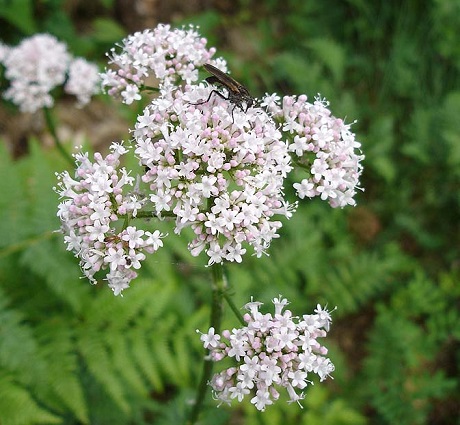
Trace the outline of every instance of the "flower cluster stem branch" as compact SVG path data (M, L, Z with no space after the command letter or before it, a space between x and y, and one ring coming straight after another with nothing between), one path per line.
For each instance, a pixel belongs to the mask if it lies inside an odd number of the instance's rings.
M226 291L223 295L224 298L227 303L237 318L244 327L246 324L242 315L239 309L238 309L233 301Z
M69 163L73 167L75 166L75 162L71 155L66 151L61 142L57 134L56 128L54 122L51 110L45 107L44 109L44 113L47 126L57 148L61 154Z
M213 280L212 283L212 301L210 319L210 327L214 328L216 333L220 332L223 307L223 299L227 286L227 282L224 273L222 264L213 264L211 267ZM211 359L205 356L203 363L202 376L198 387L196 399L187 421L187 425L195 425L203 405L208 386L208 382L211 377L213 369L213 363Z
M156 217L160 217L160 216L156 211L150 210L141 210L137 212L135 217L132 218L142 219L145 218L150 219ZM161 213L161 217L164 218L175 218L175 216L172 212L166 211L162 211ZM120 214L119 217L123 217L124 219L124 215Z

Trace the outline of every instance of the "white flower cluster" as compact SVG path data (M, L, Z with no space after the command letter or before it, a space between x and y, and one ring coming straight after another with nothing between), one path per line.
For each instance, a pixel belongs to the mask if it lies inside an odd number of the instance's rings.
M304 398L304 393L297 393L313 383L308 380L308 374L317 374L322 382L334 371L334 364L326 357L327 349L319 344L318 338L325 337L329 329L331 321L330 313L318 305L314 314L304 315L300 318L293 317L291 311L283 309L289 302L281 297L273 299L275 314L262 314L259 310L261 303L252 301L244 306L249 312L244 317L247 324L244 328L223 331L222 335L216 334L214 328L210 328L207 334L201 334L201 340L205 348L209 349L211 361L220 361L226 358L232 358L238 364L214 375L210 383L215 399L230 404L235 398L240 402L248 395L252 393L251 403L259 410L264 411L267 406L272 404L280 397L276 387L285 387L291 402L298 402Z
M33 112L43 107L49 107L53 105L53 99L50 93L52 89L64 83L67 69L71 59L65 44L61 43L54 37L48 34L38 34L24 40L16 47L10 49L3 62L6 68L5 75L12 83L4 94L5 98L11 100L20 107L22 112Z
M6 57L10 50L10 47L0 41L0 63L3 63Z
M124 168L118 168L120 164L120 157L129 151L122 145L114 143L111 147L111 153L104 158L98 152L94 156L95 162L90 161L87 154L75 154L77 166L74 180L66 170L57 176L60 182L56 191L64 200L59 204L58 215L62 223L61 229L69 251L73 251L80 260L80 265L84 274L91 282L96 283L95 274L101 270L108 270L105 278L116 296L129 286L130 281L138 275L134 270L139 269L146 253L153 253L163 245L159 231L151 232L138 229L134 226L118 229L115 224L119 219L119 215L135 217L139 208L143 205L144 201L131 189L135 181ZM126 186L130 189L126 194L122 193Z
M68 72L68 79L65 85L64 89L66 93L76 96L77 100L77 106L81 107L89 103L92 96L98 92L100 83L99 68L94 64L89 62L82 58L77 58L71 62Z
M290 207L283 197L283 180L291 169L287 145L281 141L281 135L270 117L260 109L252 108L245 113L217 96L212 96L208 103L198 106L192 104L209 97L212 87L201 84L165 93L145 108L143 115L139 116L134 131L135 151L146 171L141 180L150 184L150 198L158 215L171 212L176 218L175 233L190 225L196 236L188 246L193 256L205 250L209 258L208 264L220 263L224 260L240 262L245 251L244 243L251 245L258 257L267 249L282 223L273 218L277 216L289 216L296 205Z
M120 98L128 104L141 98L142 91L158 91L157 96L138 117L132 133L135 154L144 170L139 180L147 186L141 197L134 200L135 208L126 207L127 198L116 199L102 192L104 209L114 215L135 216L137 209L142 208L143 217L174 218L174 231L179 234L188 227L193 233L188 245L191 255L207 254L208 265L225 261L240 262L250 247L258 257L267 252L273 238L277 238L283 217L290 218L298 203L290 204L285 200L284 180L294 167L306 170L309 177L294 185L300 198L320 196L334 207L352 204L361 171L360 161L363 157L354 152L360 146L346 124L332 116L324 101L318 100L310 104L305 96L284 98L280 107L278 95L266 96L261 104L269 111L270 115L255 102L248 108L235 93L228 93L223 87L220 97L213 85L197 83L199 67L210 62L226 73L226 63L223 59L211 60L216 49L206 49L206 42L193 27L186 29L171 29L169 25L159 25L154 29L136 33L123 40L121 51L111 50L110 59L113 68L102 74L103 84L110 95ZM96 203L93 188L91 173L99 173L99 167L88 166L80 155L79 173L83 173L86 186L77 180L81 192L71 189L68 201L62 203L60 216L69 239L77 237L78 243L70 248L82 259L82 267L90 278L101 268L106 267L127 274L123 277L128 283L138 263L131 255L146 250L147 241L131 248L108 222L101 221L92 207L83 221L78 215L86 202ZM132 180L124 170L122 177L104 176L103 180L132 185ZM118 244L120 263L116 263L107 253L113 242ZM98 218L97 226L106 226L90 239L87 233L93 232L91 220ZM83 76L85 64L79 62L76 73ZM78 214L73 216L73 205L76 201ZM65 189L73 181L65 177ZM80 96L87 92L80 86Z
M210 61L215 52L214 48L206 49L206 39L201 37L192 25L187 29L171 29L170 25L159 24L155 29L138 32L124 39L119 54L113 47L109 55L109 64L113 64L115 69L106 69L105 73L101 74L103 87L108 87L108 95L121 97L124 103L129 104L141 98L140 90L149 80L156 80L156 84L167 85L185 82L189 84L198 80L198 67ZM221 68L225 67L225 61L219 60L215 62Z
M1 61L5 68L5 76L10 82L10 86L2 96L19 106L22 112L34 112L41 108L53 106L54 102L51 91L58 86L64 84L70 67L72 74L64 88L65 91L78 96L79 103L83 104L89 101L90 96L98 92L98 70L96 66L86 63L83 76L76 73L83 60L78 59L77 65L73 65L73 58L68 52L65 44L48 34L38 34L24 40L17 47L2 48ZM80 95L78 90L83 88L84 92Z
M280 107L277 102L278 98L272 95L265 98L264 103L274 115L275 120L282 123L282 130L290 135L289 151L295 154L296 159L292 158L302 169L306 169L309 176L300 182L293 184L299 198L320 196L322 200L327 200L332 207L342 207L356 204L354 198L362 170L361 161L365 158L360 153L360 143L355 140L355 135L350 130L350 125L333 116L328 108L329 104L325 100L318 98L312 103L307 102L307 96L285 96Z

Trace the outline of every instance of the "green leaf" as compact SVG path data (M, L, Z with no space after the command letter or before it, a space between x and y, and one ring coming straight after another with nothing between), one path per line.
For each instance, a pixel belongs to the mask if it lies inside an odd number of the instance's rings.
M2 141L0 144L0 180L2 183L2 187L8 188L8 190L3 190L0 199L0 233L2 236L0 239L0 248L9 248L8 252L13 251L12 245L18 244L33 233L33 229L27 225L30 215L28 209L30 206L27 201L26 196L26 188L23 182L24 178L20 170L12 161L6 147L6 142ZM3 255L7 253L6 251L2 251Z
M17 372L19 380L25 382L31 380L29 375L32 371L34 360L37 356L37 345L31 327L24 323L24 316L18 311L8 306L8 297L0 286L0 368L12 372Z
M307 41L305 44L313 53L320 63L322 63L333 76L336 84L341 83L344 76L346 60L346 53L344 50L343 46L332 39L320 38L316 38Z
M380 115L373 119L367 140L366 147L366 163L376 171L378 175L384 178L386 182L393 182L397 175L397 166L392 157L392 152L395 143L394 136L394 118L390 115Z
M92 329L87 329L83 327L79 330L78 337L78 348L84 362L91 374L96 379L122 412L126 414L130 412L130 406L126 399L125 390L113 363L108 347L104 343L99 332Z
M27 389L14 382L13 377L0 373L0 423L3 425L24 425L47 424L58 424L62 423L62 419L40 407Z
M33 0L0 0L0 16L7 20L10 24L15 26L26 35L31 35L38 31L33 14Z
M64 413L68 410L82 423L87 424L90 422L88 414L88 407L85 397L83 386L78 374L79 370L79 360L74 349L74 343L75 333L62 320L57 319L49 321L38 327L38 341L41 347L40 354L46 362L46 380L41 379L37 386L37 390L40 394L41 398L58 400L62 403L56 403L55 409ZM43 397L46 393L48 397Z
M120 40L125 37L126 33L124 29L118 24L114 21L110 19L98 18L93 21L93 31L92 35L93 39L97 42L108 43L113 43Z

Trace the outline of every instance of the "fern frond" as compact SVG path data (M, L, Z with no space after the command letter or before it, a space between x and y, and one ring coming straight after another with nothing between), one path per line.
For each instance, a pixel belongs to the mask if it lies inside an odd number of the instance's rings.
M30 379L29 374L33 372L33 361L36 357L37 353L37 344L30 326L24 323L24 315L8 306L8 298L0 286L0 366L2 369L17 373L20 379L25 381Z
M154 360L161 368L163 372L163 374L167 376L169 381L180 386L181 382L181 376L177 368L177 364L172 347L170 335L174 335L174 329L177 324L177 319L171 315L163 318L157 329L155 337L152 338L150 342Z
M373 406L388 423L397 423L402 425L422 424L426 423L428 413L433 406L432 399L439 397L455 387L455 381L434 370L432 364L437 348L432 339L425 336L424 329L417 324L404 317L404 313L400 314L381 306L368 345L369 355L365 361L364 374L362 378L367 382L367 386Z
M16 244L26 238L33 233L33 228L27 225L29 216L28 211L30 205L27 201L26 192L23 182L23 178L19 170L11 160L6 148L8 144L0 142L0 181L3 187L9 190L2 190L2 195L0 198L0 235L3 235L0 239L0 248L9 247Z
M119 333L111 333L109 332L104 339L107 344L111 356L114 369L121 379L126 382L130 392L142 397L146 397L148 394L148 389L146 385L146 382L142 377L135 363L131 361L131 351L128 345L128 339L124 338Z
M61 321L55 319L38 326L36 330L37 338L40 348L40 355L45 366L44 375L46 379L41 378L34 386L37 393L42 401L53 407L53 409L64 414L68 411L73 415L82 423L89 424L88 408L81 380L79 378L79 367L78 358L75 352L74 342L75 338L74 330Z
M341 315L354 313L367 303L376 299L380 294L387 293L397 284L396 278L392 278L396 273L405 270L407 261L399 252L392 249L387 249L385 253L369 252L364 252L348 257L325 273L322 279L323 285L323 296L333 305L341 306L338 313Z
M87 302L89 294L87 282L82 280L78 264L69 253L64 250L57 236L53 236L50 238L44 239L32 244L25 248L21 255L21 263L26 267L35 275L43 278L47 285L55 295L62 301L66 302L72 309L75 314L79 314L81 310Z
M146 335L144 328L138 327L129 333L128 337L134 361L135 361L141 372L152 386L154 391L161 392L164 390L164 382L160 375L161 374L161 370L152 355L151 345L151 340L156 338L152 335Z
M77 344L79 352L85 365L93 377L96 379L122 412L127 413L130 411L130 407L126 399L123 385L120 379L119 374L113 364L112 357L102 339L100 333L96 332L92 329L86 330L83 325L79 330L77 336L78 337Z
M29 390L15 382L12 376L5 374L0 371L0 423L3 425L21 425L50 424L58 424L62 423L62 419L42 408L36 401L31 394Z

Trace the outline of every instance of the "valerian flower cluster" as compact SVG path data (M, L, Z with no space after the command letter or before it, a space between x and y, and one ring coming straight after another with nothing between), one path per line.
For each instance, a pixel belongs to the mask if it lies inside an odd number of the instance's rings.
M311 383L308 377L315 373L322 382L334 371L334 364L326 357L328 350L318 342L318 338L326 337L331 321L330 313L318 305L313 314L295 318L290 310L284 309L289 302L281 297L273 299L275 310L274 314L263 314L258 309L263 303L252 301L244 306L250 312L244 315L246 326L236 329L223 331L221 335L216 333L213 327L205 334L201 334L201 340L205 348L209 350L209 356L212 361L218 362L230 358L236 364L214 375L210 382L214 398L221 402L230 404L235 399L240 402L247 396L251 398L251 402L261 412L279 398L278 388L285 388L290 401L299 403L304 397L303 390Z
M133 225L119 229L116 223L121 215L131 214L134 218L144 202L134 191L134 180L124 168L120 168L120 158L129 151L122 145L115 143L110 147L111 153L104 158L98 152L94 156L94 163L89 159L87 154L75 154L77 165L75 179L66 171L57 176L60 180L58 192L67 199L59 205L58 215L62 223L62 229L68 249L78 253L81 268L85 276L92 282L97 282L93 275L102 270L108 270L105 278L116 296L129 286L129 282L137 276L136 270L141 267L141 261L145 259L145 253L152 253L162 246L162 236L159 231L151 232L138 229Z
M226 101L216 97L206 106L195 106L190 104L207 97L212 89L201 84L196 86L187 86L182 90L165 93L149 105L138 119L133 133L138 157L147 171L142 177L143 181L149 184L150 199L157 214L172 212L175 218L175 231L179 233L185 227L192 227L195 237L188 245L193 256L205 251L209 258L208 264L220 263L224 260L240 262L246 251L245 244L252 247L258 257L263 254L281 225L276 216L290 216L290 208L283 196L283 181L291 169L288 151L275 124L266 113L251 108L247 113L235 111L233 120Z
M10 47L0 43L0 62L5 68L5 76L10 82L9 88L4 92L3 97L11 101L19 107L21 111L33 113L40 109L52 107L55 102L51 91L62 85L64 92L77 97L77 106L81 107L88 103L91 97L99 91L100 80L98 67L82 58L74 58L67 50L67 46L49 34L37 34L24 40L17 47Z
M290 218L296 209L298 200L288 201L285 191L286 177L292 173L301 180L293 185L299 199L319 197L335 208L353 204L362 169L360 147L348 124L332 116L326 101L319 98L310 104L305 96L286 96L282 100L275 94L267 95L245 111L212 92L217 88L200 82L199 71L208 62L226 73L227 67L225 60L214 57L216 49L210 48L194 27L174 29L167 25L160 25L155 29L136 33L128 37L109 54L111 67L101 74L102 85L107 92L127 104L140 100L145 93L157 93L137 118L132 133L132 150L142 168L138 176L130 176L129 172L119 167L118 160L126 148L114 147L108 158L96 157L92 164L84 154L77 155L78 167L75 180L64 172L58 192L63 199L59 213L68 248L80 259L84 274L93 280L97 271L109 271L105 277L116 295L128 287L146 252L157 250L166 239L152 228L155 223L151 220L142 228L141 219L146 217L172 220L175 233L181 234L187 227L193 232L187 246L192 255L206 255L208 265L225 262L241 262L248 252L259 257L266 253L273 239L279 237L282 220ZM131 231L140 236L129 241Z
M173 29L168 25L159 24L155 29L136 33L127 37L118 49L112 48L109 54L109 64L113 65L113 69L107 69L102 75L102 86L107 89L108 94L115 97L120 97L124 103L129 104L142 98L140 92L149 81L169 85L179 84L183 82L189 84L198 80L198 68L210 61L215 52L215 48L206 49L207 40L201 37L191 25L188 29ZM218 60L215 64L225 68L225 60Z
M333 117L328 107L329 103L325 100L318 97L313 104L307 101L307 96L285 96L280 107L277 102L278 97L266 96L263 102L273 114L273 118L282 125L282 129L289 137L289 151L293 156L293 161L306 172L307 176L299 183L294 184L299 199L310 198L320 196L322 200L327 200L332 207L341 207L357 204L354 198L362 169L360 161L365 157L356 153L361 144L355 140L355 136L350 130L350 124L346 124L340 119Z

